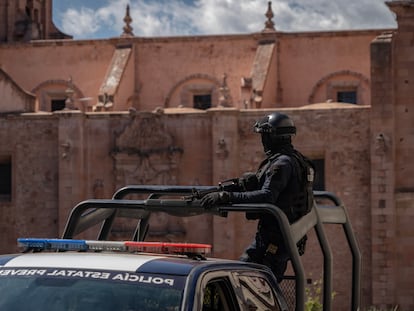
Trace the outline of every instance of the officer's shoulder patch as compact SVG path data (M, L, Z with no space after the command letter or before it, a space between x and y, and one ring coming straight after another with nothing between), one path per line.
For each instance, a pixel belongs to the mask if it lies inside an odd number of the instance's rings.
M269 175L273 175L277 173L280 168L280 164L278 163L272 163L274 164L270 165L269 169L267 170L267 174Z

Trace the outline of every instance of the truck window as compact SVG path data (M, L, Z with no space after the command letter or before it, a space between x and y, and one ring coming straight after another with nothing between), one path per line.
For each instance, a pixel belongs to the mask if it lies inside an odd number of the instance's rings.
M242 299L244 307L242 310L281 310L274 291L272 287L269 283L266 278L255 275L238 275L239 282L241 289L238 293L242 295L241 299Z
M203 302L203 306L202 311L233 311L237 310L234 304L234 297L232 292L229 286L230 286L229 282L224 279L217 279L209 282L206 287L204 293Z

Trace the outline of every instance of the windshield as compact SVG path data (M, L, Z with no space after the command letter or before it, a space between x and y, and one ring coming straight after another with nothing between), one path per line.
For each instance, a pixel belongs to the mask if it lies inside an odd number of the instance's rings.
M39 310L44 311L50 310L57 311L80 311L107 310L132 311L179 310L185 281L184 277L149 274L93 270L63 269L0 268L0 310L5 311Z

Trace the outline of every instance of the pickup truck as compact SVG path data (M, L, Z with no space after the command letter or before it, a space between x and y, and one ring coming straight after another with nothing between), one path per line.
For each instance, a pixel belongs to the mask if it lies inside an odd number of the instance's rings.
M81 202L72 209L62 236L58 238L19 237L18 243L22 248L21 254L0 255L0 311L39 310L63 310L67 311L100 310L181 310L230 310L292 310L305 311L305 275L296 244L311 228L315 229L324 257L323 310L331 310L332 276L332 260L329 245L322 226L326 223L342 225L353 257L353 272L351 310L358 310L360 290L360 253L345 210L338 198L331 193L315 192L316 200L312 211L293 224L289 223L283 212L272 204L240 204L216 206L207 210L202 208L196 194L215 190L213 186L153 186L131 185L117 190L111 199L92 199ZM272 272L264 265L209 257L212 246L206 244L153 242L145 241L148 230L150 216L153 212L185 217L208 213L224 218L230 213L269 213L276 217L291 256L291 261L295 275L292 277L295 283L293 303L287 300ZM132 219L137 224L128 241L109 241L113 222L119 217ZM95 240L78 239L77 236L98 225L99 229ZM316 204L320 198L333 202L333 206L323 207ZM145 198L136 200L137 195Z
M55 239L22 238L18 240L26 253L0 256L0 311L44 310L63 311L117 310L121 311L190 310L222 310L226 311L245 310L288 310L284 298L272 273L265 266L222 259L205 258L211 246L203 244L138 242L131 241L121 242Z

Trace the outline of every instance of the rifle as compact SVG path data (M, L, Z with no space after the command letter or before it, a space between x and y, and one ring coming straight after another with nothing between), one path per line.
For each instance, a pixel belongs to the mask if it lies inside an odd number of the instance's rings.
M243 174L242 178L234 178L230 179L220 182L217 186L204 190L198 190L193 187L192 194L183 198L184 200L188 201L199 200L209 193L224 191L233 192L241 192L248 191L257 190L259 186L259 182L255 173L248 172Z
M239 178L232 178L234 179L230 179L220 182L219 182L218 186L214 186L211 188L203 190L199 190L195 188L192 189L192 194L188 196L184 196L183 199L187 201L199 200L205 196L206 195L210 193L225 191L242 191L242 189L240 185Z

